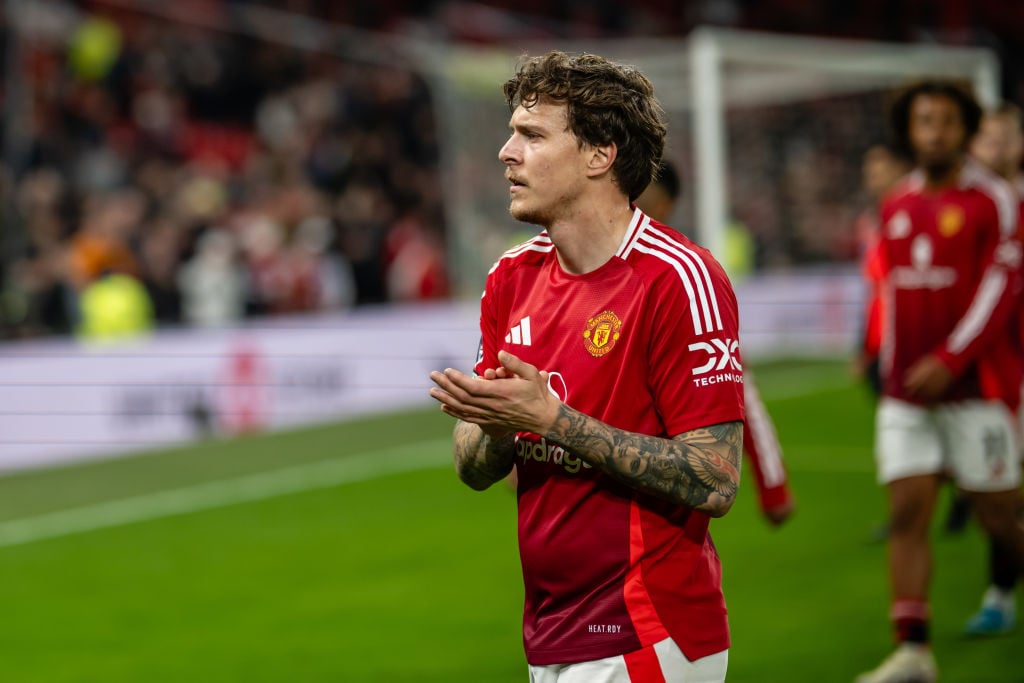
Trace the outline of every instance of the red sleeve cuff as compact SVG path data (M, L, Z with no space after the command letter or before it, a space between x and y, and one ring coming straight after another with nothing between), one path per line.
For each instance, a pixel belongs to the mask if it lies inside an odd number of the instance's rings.
M791 503L792 497L787 485L783 484L772 488L759 489L759 500L762 510L766 511L785 506Z

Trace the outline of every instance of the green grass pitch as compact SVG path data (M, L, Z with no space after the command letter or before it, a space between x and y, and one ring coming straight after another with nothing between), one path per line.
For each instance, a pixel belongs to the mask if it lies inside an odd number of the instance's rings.
M0 680L15 683L202 681L510 682L527 680L519 630L522 589L515 544L514 496L501 485L478 494L457 483L447 456L451 421L434 409L273 435L209 441L190 448L0 478ZM797 515L782 529L769 528L757 512L749 471L734 510L711 525L723 562L733 635L728 681L734 683L846 682L887 654L891 646L884 544L871 542L872 531L884 520L884 496L873 480L871 405L864 389L851 383L841 362L763 364L758 370L759 385L780 432L798 505ZM1024 629L995 640L968 641L959 632L985 587L985 545L973 524L961 535L948 537L936 523L933 636L943 683L1024 682Z

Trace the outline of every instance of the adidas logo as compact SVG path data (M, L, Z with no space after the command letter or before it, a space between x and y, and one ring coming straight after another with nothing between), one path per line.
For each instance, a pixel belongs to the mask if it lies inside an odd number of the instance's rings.
M528 316L521 320L519 324L513 326L505 338L505 342L516 345L531 346L532 342L531 333L530 317Z

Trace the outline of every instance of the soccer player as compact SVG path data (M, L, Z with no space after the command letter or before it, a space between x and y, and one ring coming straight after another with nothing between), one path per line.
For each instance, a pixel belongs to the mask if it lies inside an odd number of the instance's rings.
M969 494L974 512L986 532L1012 550L1018 569L1024 556L1024 531L1014 515L1020 481L1011 413L1003 399L1010 388L1020 392L1020 360L1007 325L1018 300L1021 245L1017 235L1018 205L1010 185L966 156L969 140L977 129L982 111L971 95L950 82L926 81L904 90L893 104L892 122L899 145L912 154L918 168L883 201L880 249L884 268L882 284L885 307L881 364L883 392L876 414L876 453L879 481L886 485L890 504L889 567L893 599L891 613L899 646L878 668L857 678L858 683L933 682L938 674L929 643L928 593L931 568L929 528L944 470Z
M877 143L870 146L863 155L861 167L862 185L867 195L868 204L860 213L855 222L855 231L860 250L861 272L866 288L866 293L859 347L851 365L852 372L864 381L876 403L882 391L882 383L879 371L879 358L882 338L883 304L881 293L881 283L884 271L879 246L880 224L880 211L882 199L911 169L911 164L886 143ZM888 521L875 526L871 536L873 542L884 542L889 532Z
M1024 159L1024 118L1019 108L1012 104L1006 103L983 115L978 133L971 142L971 155L1011 183L1021 200L1022 215L1024 215L1024 174L1021 170L1021 164ZM983 597L980 610L968 620L964 631L969 635L991 635L1005 633L1014 627L1016 620L1016 606L1014 592L1018 578L1012 559L1012 551L994 540L989 541L989 566L990 584ZM1024 341L1024 317L1018 304L1018 328ZM1017 506L1018 517L1024 507L1024 500L1018 495Z
M745 368L743 374L746 419L744 425L743 449L754 475L761 512L767 521L776 526L782 525L791 515L794 509L794 500L788 484L788 478L774 422L761 399L750 370ZM668 221L681 193L681 185L677 171L671 162L663 160L654 179L637 200L635 205L654 220L663 223Z
M870 203L857 217L855 226L858 242L861 247L861 270L867 289L860 349L853 365L854 373L863 378L876 398L881 392L881 382L878 365L882 334L881 329L883 317L880 290L883 269L879 249L879 210L882 199L911 169L909 164L887 144L879 143L867 148L862 160L862 182Z
M510 135L498 154L510 186L510 213L518 220L544 228L536 237L505 253L489 273L481 306L482 341L473 377L451 369L431 373L433 397L457 420L452 441L457 473L473 489L484 489L517 468L519 543L525 587L524 642L532 683L685 681L718 682L725 679L730 641L718 556L708 532L710 519L728 513L739 485L744 412L735 297L723 269L708 252L632 205L651 180L663 153L666 126L649 80L641 72L594 55L553 52L524 60L503 90L511 111Z

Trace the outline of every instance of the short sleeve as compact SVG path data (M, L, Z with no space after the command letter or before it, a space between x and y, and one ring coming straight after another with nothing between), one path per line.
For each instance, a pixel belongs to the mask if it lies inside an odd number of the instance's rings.
M743 367L739 344L737 303L733 289L721 266L710 257L704 256L703 261L695 262L693 268L681 273L666 273L659 284L651 313L650 383L656 406L669 437L716 424L744 419Z

